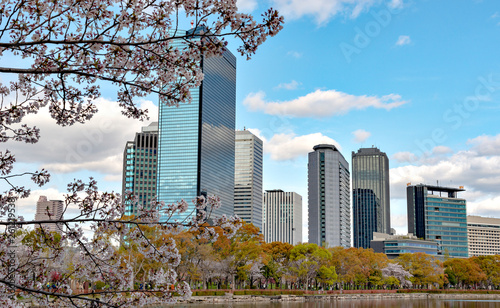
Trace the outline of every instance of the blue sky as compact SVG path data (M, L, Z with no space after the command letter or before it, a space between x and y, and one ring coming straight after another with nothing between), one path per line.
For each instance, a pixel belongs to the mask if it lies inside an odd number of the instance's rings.
M249 62L238 55L237 84L237 129L249 128L265 140L264 189L280 189L297 192L303 196L305 209L307 202L307 154L317 143L336 143L349 163L352 152L362 147L376 146L389 155L391 170L391 202L392 224L399 233L406 233L405 183L437 183L453 186L465 185L469 213L500 218L500 56L500 4L495 0L466 1L286 0L257 1L252 0L239 0L238 5L243 11L257 14L272 5L285 15L285 28L275 37L269 39ZM93 175L99 180L101 189L121 191L121 157L124 145L143 124L122 117L115 105L108 103L116 98L106 92L98 105L102 111L87 125L61 129L41 114L35 120L42 129L42 140L38 146L13 145L21 164L19 168L47 167L52 171L53 181L42 189L34 191L33 197L19 204L27 219L33 217L33 205L39 195L45 194L52 198L59 198L69 180ZM152 118L156 117L156 98L141 102L150 109ZM230 40L229 48L236 54L237 42Z

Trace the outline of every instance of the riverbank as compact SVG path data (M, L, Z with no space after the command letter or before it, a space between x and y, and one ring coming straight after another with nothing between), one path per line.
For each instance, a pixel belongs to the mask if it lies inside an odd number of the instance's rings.
M325 302L332 301L355 300L420 300L424 299L443 300L447 300L451 299L456 300L500 300L500 294L490 294L472 293L467 293L385 293L339 294L311 295L279 295L275 296L257 295L236 295L229 293L223 296L194 296L186 300L179 300L177 304L214 304L237 303L252 303L287 302L316 302L320 301Z

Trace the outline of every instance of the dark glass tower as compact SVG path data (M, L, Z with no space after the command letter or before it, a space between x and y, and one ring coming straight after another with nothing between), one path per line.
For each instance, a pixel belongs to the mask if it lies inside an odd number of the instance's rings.
M234 186L235 144L236 67L236 59L230 51L225 50L222 56L203 57L201 64L204 75L204 79L200 87L191 89L192 103L181 103L178 107L161 105L159 109L159 139L157 189L158 193L158 200L170 204L184 199L190 206L188 211L173 218L183 221L194 211L194 206L191 201L203 192L209 195L215 195L221 197L221 207L213 212L213 216L219 217L224 214L233 216ZM183 48L183 41L178 41L176 48Z
M467 221L466 200L457 197L457 193L465 190L461 187L457 189L452 188L420 184L418 185L411 185L407 187L408 232L426 240L434 240L438 242L439 246L438 254L448 255L451 257L468 257L468 238Z
M354 247L370 248L370 242L373 238L373 232L377 232L390 234L391 230L390 223L390 203L389 180L389 161L387 155L376 148L362 148L356 153L352 151L352 178L353 200L353 219Z

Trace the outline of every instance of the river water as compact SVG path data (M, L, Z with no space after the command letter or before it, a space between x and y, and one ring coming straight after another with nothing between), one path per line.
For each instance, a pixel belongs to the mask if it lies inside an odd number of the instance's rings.
M183 307L184 308L368 308L366 307L375 308L436 308L489 308L500 307L500 300L440 300L431 299L427 300L423 299L411 300L382 300L378 299L372 300L351 300L307 302L289 302L267 303L239 303L217 304L192 304L188 305L180 304L174 306L177 308Z

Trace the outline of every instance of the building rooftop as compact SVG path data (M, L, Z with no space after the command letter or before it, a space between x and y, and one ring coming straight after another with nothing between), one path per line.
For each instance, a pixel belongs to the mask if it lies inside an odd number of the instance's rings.
M428 185L420 183L421 184L413 185L407 185L409 186L426 187L428 191L435 192L454 192L465 191L465 190L462 185L458 188L444 187L442 186Z
M470 224L480 224L495 225L500 226L500 218L485 217L469 215L467 217L467 223Z
M315 146L314 145L313 150L317 151L315 150L326 149L331 149L331 150L339 152L339 151L336 147L335 145L329 144L320 144Z
M356 152L353 151L352 154L353 156L357 156L359 155L363 156L364 155L368 155L381 154L386 155L386 153L382 152L377 148L375 147L371 147L373 148L361 148Z

